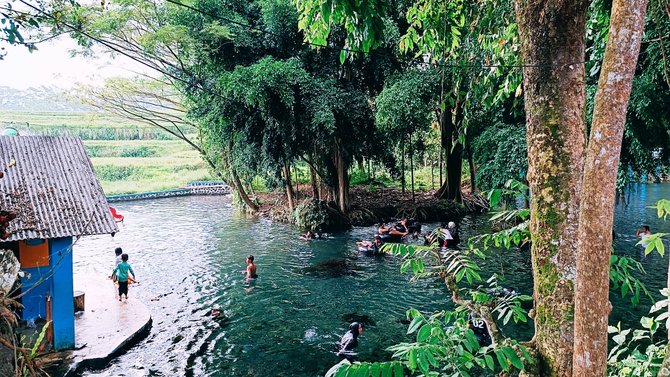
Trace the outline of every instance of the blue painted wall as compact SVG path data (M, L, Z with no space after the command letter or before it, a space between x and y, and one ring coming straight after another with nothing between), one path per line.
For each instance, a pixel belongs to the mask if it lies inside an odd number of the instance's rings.
M50 295L52 282L48 279L38 285L33 286L44 277L48 275L51 267L49 266L34 268L22 268L27 274L21 280L22 293L26 294L22 297L23 311L22 319L27 320L34 320L38 318L46 318L46 297Z
M52 306L54 345L56 350L69 349L74 348L75 344L74 311L73 292L73 265L71 245L73 241L71 237L50 240L49 251L51 265L56 265L51 283L52 289Z
M22 297L24 320L32 320L38 318L46 318L46 296L52 296L52 310L54 346L57 350L69 349L74 348L75 342L74 319L73 286L73 268L72 253L70 249L72 237L49 239L49 266L34 268L28 268L22 269L29 274L22 278L22 292L29 292ZM53 274L40 284L33 287L39 280L49 275Z

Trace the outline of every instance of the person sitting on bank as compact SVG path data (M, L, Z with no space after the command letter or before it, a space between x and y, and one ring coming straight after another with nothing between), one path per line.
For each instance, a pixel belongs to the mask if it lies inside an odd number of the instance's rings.
M652 235L652 233L649 226L644 224L641 228L636 231L636 238L640 238L642 247L646 248L649 243L650 242L645 242L645 241L648 237Z
M358 347L358 342L357 338L363 331L362 326L358 322L354 322L350 324L349 329L344 335L341 339L339 345L337 355L342 358L350 361L354 361L359 355L353 350Z
M255 266L254 261L254 257L253 255L249 255L246 259L246 263L247 265L246 269L241 271L241 273L245 274L246 272L245 280L256 279L258 276L256 272L257 270L256 264Z

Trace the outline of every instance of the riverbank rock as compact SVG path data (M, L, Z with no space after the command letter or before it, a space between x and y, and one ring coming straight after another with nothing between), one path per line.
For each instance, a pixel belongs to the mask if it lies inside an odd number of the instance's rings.
M351 228L351 223L348 217L341 213L334 203L329 203L324 201L313 199L307 199L300 203L296 208L293 214L294 222L300 227L309 230L320 232L332 232L344 230Z

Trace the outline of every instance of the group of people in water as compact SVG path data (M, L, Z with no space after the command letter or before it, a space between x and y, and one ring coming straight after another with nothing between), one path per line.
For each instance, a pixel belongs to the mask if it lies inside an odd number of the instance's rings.
M421 224L417 221L413 219L402 218L400 221L394 224L380 224L372 241L360 241L356 242L358 250L370 254L377 255L381 253L381 247L386 243L400 243L408 237L417 240L421 235ZM443 225L431 233L423 235L424 241L424 245L430 245L436 243L441 247L454 248L460 243L460 238L458 226L452 220L445 225Z

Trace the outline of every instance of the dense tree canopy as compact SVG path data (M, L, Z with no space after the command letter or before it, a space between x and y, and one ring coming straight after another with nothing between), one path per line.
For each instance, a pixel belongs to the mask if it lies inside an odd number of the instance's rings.
M472 186L491 190L513 179L531 194L528 228L532 243L535 337L529 344L539 361L527 367L537 374L567 376L590 372L585 352L592 352L593 369L604 375L607 346L607 289L614 187L621 189L630 178L667 173L670 139L668 129L670 72L668 65L670 11L666 1L651 1L647 18L645 0L451 1L257 0L253 1L209 0L149 2L141 0L115 0L102 4L59 3L59 11L21 0L31 16L52 27L52 34L69 33L86 49L95 44L132 58L162 73L161 80L178 94L185 121L194 129L193 145L232 186L249 209L258 209L248 192L255 178L261 177L268 188L284 188L290 209L297 207L293 176L297 165L308 168L313 197L335 203L343 214L350 210L349 175L355 162L374 161L403 175L426 144L439 144L438 157L446 156L446 173L435 196L460 202L464 160L468 160ZM9 43L23 42L16 26L32 24L31 18L5 10L3 30ZM518 344L506 343L500 365L519 367L515 357L523 352ZM422 357L407 350L408 367L415 371ZM478 312L494 325L496 319L480 305Z

